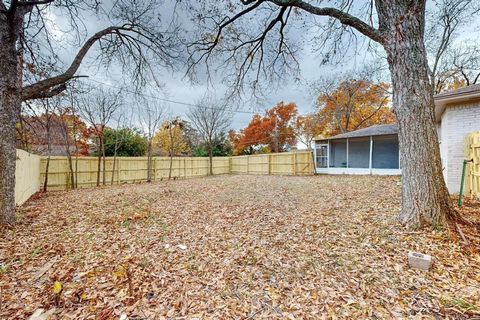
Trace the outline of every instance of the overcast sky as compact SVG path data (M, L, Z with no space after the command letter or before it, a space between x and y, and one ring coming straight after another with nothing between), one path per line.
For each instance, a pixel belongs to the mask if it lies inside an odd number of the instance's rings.
M311 44L316 32L311 28L304 28L301 23L297 26L289 20L289 36L303 40L298 42L299 49L297 58L300 64L300 75L298 81L292 80L282 84L277 88L272 88L264 92L264 99L253 102L249 101L235 108L242 112L235 113L232 126L235 129L241 129L247 125L252 115L248 112L260 112L273 106L280 101L297 103L301 115L315 110L315 92L310 89L308 84L322 77L335 76L348 70L361 69L364 64L372 61L371 56L367 49L367 41L361 40L360 47L356 49L357 55L350 54L341 64L333 65L321 65L318 53L314 53ZM203 83L192 85L189 80L185 78L185 65L177 65L175 71L167 70L159 68L156 76L163 86L161 90L151 84L145 90L154 104L159 107L168 109L171 116L185 116L189 106L157 100L165 99L192 104L198 101L206 94L207 84ZM77 74L89 76L84 81L96 86L102 86L118 88L122 84L127 83L124 93L128 92L129 79L125 77L115 65L110 66L108 73L102 68L95 64L96 54L94 49L88 56ZM62 61L67 65L71 62L78 49L79 44L72 44L68 41L72 34L61 31L65 29L65 17L53 9L46 13L49 22L47 26L55 37L59 46L56 50ZM100 18L90 13L85 13L83 20L86 28L85 36L91 35L102 28L111 24L104 18ZM214 88L217 97L222 97L225 92L221 77L213 78L210 88ZM169 19L169 15L172 8L168 0L163 11L164 20ZM184 18L179 24L186 25L188 30L189 20ZM478 22L477 26L474 30L478 31ZM127 103L126 109L131 106ZM108 5L109 1L103 2ZM365 37L359 36L360 40Z
M232 128L237 129L245 128L253 114L247 112L260 112L273 106L280 101L297 103L301 115L315 110L315 94L308 87L308 83L317 80L320 76L325 77L332 73L337 73L341 70L345 70L360 67L368 56L365 52L341 65L331 66L321 66L317 54L313 53L308 41L301 41L298 57L300 64L300 78L296 81L292 80L282 84L277 88L272 88L263 92L264 98L260 100L249 101L242 105L234 107L242 112L236 112L233 119ZM193 85L185 76L185 67L177 67L175 71L158 69L160 73L156 76L163 86L161 90L153 85L146 89L148 96L155 96L161 99L166 99L193 104L199 100L206 94L207 84L203 83ZM128 93L128 85L129 79L122 74L116 66L110 66L108 74L95 63L96 53L93 49L88 55L77 74L89 76L81 81L97 86L118 88L120 84L127 83L127 88L123 91ZM46 12L49 22L47 26L59 45L56 52L65 65L69 64L78 50L79 44L71 44L68 40L73 36L67 32L61 30L67 30L65 17L53 9ZM83 20L86 28L85 36L89 36L109 24L106 20L85 12ZM171 116L184 116L188 110L188 106L157 100L153 98L149 99L156 105L168 109ZM213 80L210 86L214 90L217 97L223 97L226 88L222 85L222 79ZM291 36L307 39L314 37L303 30L292 31ZM189 24L187 20L180 23Z

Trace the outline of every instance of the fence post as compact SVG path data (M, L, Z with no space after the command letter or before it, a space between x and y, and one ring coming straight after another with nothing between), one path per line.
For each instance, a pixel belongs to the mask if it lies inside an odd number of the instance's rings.
M272 155L270 154L268 154L268 175L271 175L271 159Z
M121 184L121 164L120 157L118 157L117 160L117 165L118 169L117 174L117 178L118 184Z
M296 166L297 168L296 163L297 157L296 152L293 152L293 175L296 175Z
M69 183L68 179L69 181L68 176L68 168L67 171L65 173L65 190L68 190Z
M247 157L246 173L249 174L249 160L250 156L249 155L245 156Z

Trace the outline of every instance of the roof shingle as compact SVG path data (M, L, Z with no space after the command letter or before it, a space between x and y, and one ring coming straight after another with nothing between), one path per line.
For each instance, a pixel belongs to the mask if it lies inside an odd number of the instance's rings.
M376 125L361 129L341 134L329 138L323 139L316 139L319 140L327 140L342 139L358 137L376 136L381 135L391 135L398 134L398 124L386 124L384 125Z

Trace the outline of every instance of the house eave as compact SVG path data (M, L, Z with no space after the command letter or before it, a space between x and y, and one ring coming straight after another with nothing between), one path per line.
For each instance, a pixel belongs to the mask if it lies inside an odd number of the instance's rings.
M441 121L441 118L447 106L455 104L466 104L475 102L480 101L480 89L475 91L465 92L448 92L437 95L434 97L435 105L435 119L437 123Z

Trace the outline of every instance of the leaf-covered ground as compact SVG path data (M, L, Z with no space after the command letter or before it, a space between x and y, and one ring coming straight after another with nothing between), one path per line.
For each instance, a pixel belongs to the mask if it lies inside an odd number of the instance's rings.
M253 319L269 318L301 319L334 318L346 319L381 318L468 318L480 315L480 255L473 250L467 250L455 233L439 230L406 231L398 223L400 183L398 177L342 176L290 177L233 175L137 185L128 185L50 193L29 202L19 209L20 223L10 230L3 230L0 252L1 319L25 319L38 309L51 310L55 319ZM406 257L409 250L431 254L436 259L430 273L409 268ZM470 204L471 212L479 212Z

